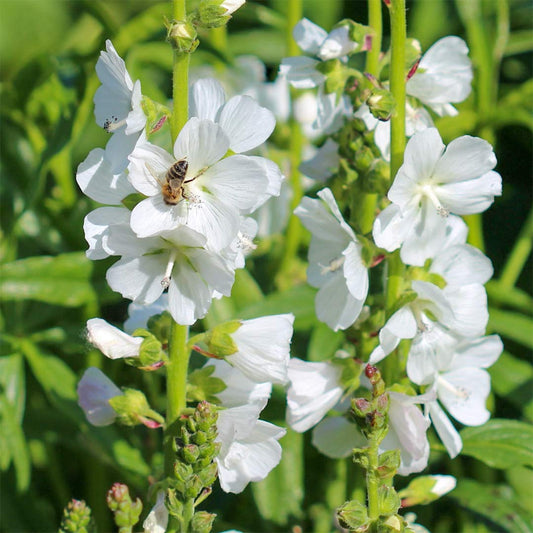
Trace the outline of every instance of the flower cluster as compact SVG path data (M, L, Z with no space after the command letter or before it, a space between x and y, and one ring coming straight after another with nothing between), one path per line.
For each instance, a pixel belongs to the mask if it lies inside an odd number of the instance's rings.
M84 225L89 259L99 259L109 256L122 257L108 270L107 279L112 289L142 305L152 304L168 288L170 313L178 323L188 325L205 316L213 298L231 294L235 269L243 266L243 254L250 248L257 229L249 215L270 198L279 195L283 175L275 164L261 157L243 154L262 144L272 132L275 122L272 113L247 96L236 96L226 102L223 88L213 79L198 80L191 88L191 116L174 143L172 154L150 142L144 129L146 123L139 80L133 84L122 60L109 41L97 64L97 73L102 83L95 96L95 114L99 125L112 134L106 148L93 150L78 168L77 181L84 193L103 205L87 215Z

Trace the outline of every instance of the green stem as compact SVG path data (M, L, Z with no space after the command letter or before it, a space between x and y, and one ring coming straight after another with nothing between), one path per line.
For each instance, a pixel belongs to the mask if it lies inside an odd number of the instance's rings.
M533 243L533 208L532 208L516 242L504 266L499 282L504 288L513 288L531 252Z
M172 439L175 435L175 423L186 406L187 373L190 353L187 347L188 328L173 322L169 340L169 361L166 366L167 374L167 406L166 419L165 472L167 476L171 476L173 472L174 454L172 447Z
M405 117L406 95L405 53L406 37L406 19L405 0L391 0L390 6L391 32L391 45L390 88L395 101L395 110L391 120L391 179L393 179L403 162L403 156L406 142L405 137Z
M378 453L378 445L376 440L372 438L367 453L369 463L366 477L367 481L368 513L370 520L376 520L379 516L379 503L378 488L379 484L377 475L376 475L379 464Z
M381 51L382 39L382 17L381 0L368 0L368 18L369 26L373 29L372 42L372 48L367 52L366 59L365 71L370 74L377 77L379 73L379 56Z
M300 221L292 212L300 202L303 195L303 189L301 181L301 176L298 168L301 161L301 157L303 138L300 125L292 116L289 122L290 130L290 174L289 179L292 191L291 209L291 213L287 229L285 245L280 263L278 277L277 276L278 284L282 284L286 274L290 271L290 267L293 259L297 254L301 238L302 228ZM293 37L292 32L294 27L302 17L303 13L303 0L289 0L287 8L287 25L286 40L287 56L295 56L300 54L299 48ZM298 94L296 90L291 89L291 102L293 102Z

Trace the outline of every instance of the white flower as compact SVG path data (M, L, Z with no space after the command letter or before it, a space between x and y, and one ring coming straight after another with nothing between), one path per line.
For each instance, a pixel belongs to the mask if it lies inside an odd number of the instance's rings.
M259 481L265 478L268 474L281 460L281 447L277 441L285 434L286 430L264 421L258 420L260 406L249 404L220 411L218 415L217 426L218 433L216 441L221 443L219 455L215 458L218 468L219 479L221 487L225 492L241 493L250 481Z
M99 426L104 426L112 424L116 418L116 413L107 401L124 393L108 378L97 368L91 367L86 370L77 386L78 403L85 413L88 420L92 425Z
M136 189L149 197L135 206L131 214L131 227L139 237L148 237L185 225L205 236L210 247L219 251L229 245L237 235L240 223L240 214L247 214L257 207L259 199L266 199L269 186L268 165L251 157L236 155L221 159L229 149L229 140L221 127L211 121L191 118L180 132L174 147L174 156L148 142L138 145L130 156L129 179ZM181 168L186 170L182 185L170 191L166 184L168 171L179 161L183 162Z
M87 332L89 342L97 348L107 357L114 359L132 357L138 357L143 338L130 336L119 329L111 325L104 320L99 318L94 318L87 321Z
M321 45L318 54L317 54L320 59L325 60L333 59L343 57L347 55L351 52L357 49L359 45L355 42L351 40L349 33L349 28L346 26L341 26L333 29L327 36Z
M197 80L191 87L190 96L190 116L205 120L210 120L220 126L229 139L229 149L236 153L243 153L255 148L264 143L271 134L275 126L275 118L270 110L260 106L251 96L234 96L227 103L223 87L217 80L210 78Z
M133 302L128 305L128 317L124 323L124 328L125 332L130 333L140 328L146 329L147 327L148 321L152 316L160 314L169 309L168 297L168 293L163 293L156 301L148 305L143 305Z
M146 118L142 110L141 103L142 99L140 81L133 82L122 59L117 53L110 40L106 40L106 52L102 51L96 65L96 70L98 77L102 84L97 90L94 97L96 123L109 132L123 131L127 136L144 129Z
M338 144L329 137L324 144L318 149L312 158L301 163L299 167L300 172L301 172L310 178L320 181L325 181L337 171L340 159L338 152Z
M229 295L234 281L234 271L220 255L205 248L206 239L198 233L184 226L160 236L141 239L134 234L127 222L110 226L106 240L106 245L110 255L118 255L123 257L107 271L106 277L111 288L137 303L143 305L152 304L160 297L164 289L168 287L169 311L174 319L181 325L190 325L207 313L213 296L218 294Z
M468 56L469 51L466 44L460 37L449 36L441 39L428 49L422 58L415 73L408 81L406 87L407 94L414 96L434 111L440 116L451 115L456 115L458 111L450 104L464 101L471 92L471 83L473 76L472 66Z
M242 321L241 326L234 332L230 334L237 347L237 352L225 357L227 362L241 370L247 377L256 382L286 383L288 379L287 371L290 354L290 343L293 331L294 316L290 314L263 317Z
M308 284L319 288L315 301L315 306L317 317L335 331L347 328L353 324L361 312L368 290L368 272L361 256L362 247L351 228L346 224L330 190L326 188L318 192L320 200L304 197L294 212L300 219L302 223L313 235L309 249L309 258L310 264L307 271Z
M470 426L482 425L489 419L490 413L486 407L486 401L490 391L490 376L485 369L495 363L504 348L497 334L472 340L457 340L454 345L435 342L432 354L421 354L417 357L409 357L407 368L409 378L415 383L430 385L429 390L435 391L439 402L443 404L451 415L462 424ZM427 409L437 432L452 458L460 452L462 444L460 436L436 400L428 404Z
M225 383L226 389L216 395L223 406L229 408L251 404L264 408L270 396L272 388L272 384L268 382L258 383L248 378L238 369L234 368L223 360L210 359L203 367L214 367L213 377L220 379Z
M224 8L226 11L225 15L230 15L233 13L243 5L244 5L245 1L246 0L223 0L220 5L220 7Z
M144 533L166 533L169 518L169 514L165 504L165 491L158 491L156 503L147 516L143 523Z
M496 164L496 159L489 143L481 139L468 136L463 136L451 142L446 149L437 130L432 127L414 135L407 144L403 163L396 176L388 195L392 203L376 219L373 230L374 239L377 245L389 251L405 246L411 248L418 246L424 247L429 240L442 241L446 232L445 218L451 213L465 215L483 212L492 204L494 197L501 194L501 175L491 170ZM421 258L415 264L422 266Z
M364 447L368 445L368 441L362 434L355 423L351 422L344 417L338 416L326 417L313 429L312 436L312 444L324 455L333 459L346 458L351 456L354 448Z
M293 357L289 362L288 372L290 383L287 393L287 411L286 416L288 424L296 431L304 432L319 422L341 399L343 392L343 388L340 384L341 371L339 367L327 362L306 362Z

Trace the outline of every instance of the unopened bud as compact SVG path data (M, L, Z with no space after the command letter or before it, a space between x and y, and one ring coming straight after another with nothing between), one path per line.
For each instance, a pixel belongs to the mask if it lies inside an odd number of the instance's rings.
M340 525L344 528L352 531L362 527L369 522L369 519L366 507L356 500L355 500L344 503L337 511L337 515Z
M205 511L197 511L193 516L191 523L191 531L194 531L196 533L208 533L211 531L213 522L216 516L216 514L209 513Z
M373 88L366 102L373 116L380 121L388 121L393 113L395 106L395 101L391 92L385 89L377 88Z
M187 53L192 53L197 48L199 41L197 37L197 33L192 23L185 21L173 21L168 27L167 36L167 40L172 46L175 51L182 54Z
M131 528L138 522L142 509L142 501L138 498L134 501L131 499L127 485L119 483L115 483L108 492L106 498L109 509L113 512L115 524L120 528Z
M88 533L91 520L91 510L83 500L77 500L73 499L68 503L63 512L63 515L59 529L59 533Z

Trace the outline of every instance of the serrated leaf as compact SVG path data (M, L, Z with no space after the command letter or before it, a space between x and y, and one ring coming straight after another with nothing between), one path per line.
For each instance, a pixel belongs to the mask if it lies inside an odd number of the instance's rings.
M492 309L490 314L488 328L492 331L494 331L505 337L515 341L529 348L533 349L533 335L530 334L533 330L533 320L525 315L515 312Z
M504 351L496 362L489 370L491 376L492 386L495 393L499 396L505 398L521 411L529 420L533 422L533 399L531 393L533 385L533 366L528 362L517 358L505 351Z
M247 319L277 314L292 313L295 315L294 329L298 331L306 330L317 323L314 306L314 299L317 291L306 285L300 285L283 292L278 293L274 293L266 297L262 301L248 307L240 312L240 318Z
M513 492L509 486L490 485L467 479L462 479L450 496L466 509L487 519L499 526L509 533L532 533L533 525L530 514L519 505L515 500Z
M287 525L290 517L300 517L302 513L301 508L304 496L303 446L304 442L303 435L289 430L282 442L283 452L281 462L263 481L252 484L254 499L263 518L281 526Z
M474 457L491 467L503 469L522 465L533 466L533 426L524 422L501 419L493 419L482 426L465 428L460 432L463 443L462 454Z
M96 295L90 281L92 270L92 265L82 252L74 252L51 257L44 256L27 258L5 264L0 266L0 298L5 301L35 300L67 307L76 307L95 300Z

